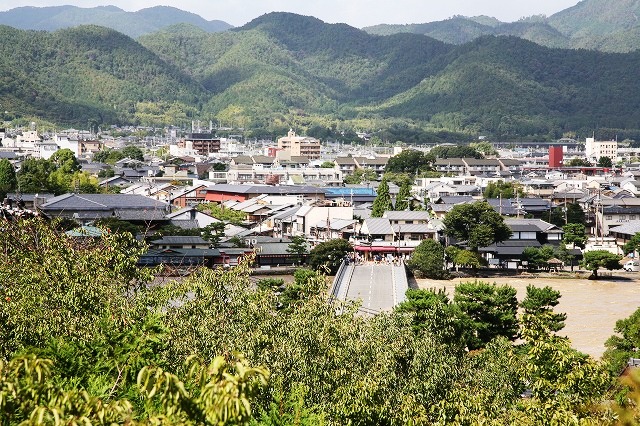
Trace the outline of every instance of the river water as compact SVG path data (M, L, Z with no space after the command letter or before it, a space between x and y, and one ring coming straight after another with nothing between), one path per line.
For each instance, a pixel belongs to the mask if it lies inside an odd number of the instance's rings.
M562 296L554 311L567 313L566 327L557 334L569 337L573 347L596 358L600 358L605 349L604 343L614 332L616 320L627 318L640 307L640 272L632 273L614 272L618 279L604 280L536 278L502 277L482 279L500 285L506 284L516 288L518 300L522 300L526 293L526 286L532 284L539 287L549 286L561 292ZM452 299L456 284L463 282L470 279L458 279L447 281L438 281L423 279L417 279L419 288L444 288Z

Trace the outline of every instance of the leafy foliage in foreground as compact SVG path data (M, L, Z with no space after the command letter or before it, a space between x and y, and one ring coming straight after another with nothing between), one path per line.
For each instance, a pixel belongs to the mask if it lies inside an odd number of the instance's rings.
M522 321L519 332L526 345L515 345L503 337L483 342L484 350L466 352L461 330L455 326L457 311L437 295L407 310L400 309L370 318L358 314L357 303L328 304L325 278L312 271L300 271L284 310L283 297L269 285L256 286L251 283L248 261L232 269L202 269L186 279L150 285L151 271L134 268L141 246L125 234L108 235L79 243L55 232L49 224L34 220L19 222L2 222L0 269L0 359L0 417L7 424L54 423L57 415L64 423L191 424L480 424L594 424L612 422L613 413L597 404L608 397L603 387L608 378L602 365L571 349L567 341L554 336L541 320ZM505 317L497 306L490 311L506 321L508 338L517 332L518 323L511 321L512 295L506 291L493 297L506 302ZM481 314L468 303L463 315ZM519 396L528 387L534 396L526 401Z

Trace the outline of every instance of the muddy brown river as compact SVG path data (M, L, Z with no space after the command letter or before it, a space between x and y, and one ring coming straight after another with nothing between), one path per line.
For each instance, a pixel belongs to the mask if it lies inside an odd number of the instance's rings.
M615 272L621 279L616 279L596 281L580 279L529 278L509 277L487 278L482 280L502 285L507 284L517 289L517 296L520 301L526 294L527 285L532 284L541 287L548 286L560 291L562 296L559 305L555 308L556 312L563 312L567 314L566 327L557 334L566 336L571 340L573 347L598 359L605 351L604 342L613 334L616 321L628 317L640 307L640 273L631 273ZM456 285L469 279L458 279L447 281L439 281L420 279L416 281L420 288L445 288L451 299Z

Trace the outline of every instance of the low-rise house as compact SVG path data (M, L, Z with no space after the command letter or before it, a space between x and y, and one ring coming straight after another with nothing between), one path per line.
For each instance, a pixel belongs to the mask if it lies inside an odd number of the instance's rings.
M640 232L640 218L635 220L629 221L619 225L613 226L609 228L609 235L615 239L618 246L622 252L622 247L633 238L636 234Z
M164 236L161 238L150 241L150 245L152 248L165 249L207 249L211 247L211 242L199 236Z
M139 195L123 194L82 194L68 193L50 199L40 206L41 211L49 217L62 217L77 220L84 224L105 218L119 218L147 228L151 228L168 224L169 220L166 216L168 212L168 204L163 202Z
M169 198L170 203L175 206L182 208L188 206L194 206L204 202L206 198L207 190L208 185L202 184L194 185L177 191L173 191Z
M353 206L323 206L303 205L296 213L296 221L294 229L294 235L311 235L313 228L322 220L328 221L330 222L337 219L353 220Z
M547 244L555 246L559 245L564 234L561 228L540 219L532 219L506 218L505 222L512 232L512 236L508 240L480 248L479 252L483 254L488 261L490 265L511 268L516 268L520 265L522 258L522 253L527 247L538 248Z
M199 211L195 206L189 206L182 209L180 209L166 215L173 225L186 229L203 228L213 223L220 222L219 220L206 213L207 212ZM188 223L193 223L193 225L186 226L182 225Z

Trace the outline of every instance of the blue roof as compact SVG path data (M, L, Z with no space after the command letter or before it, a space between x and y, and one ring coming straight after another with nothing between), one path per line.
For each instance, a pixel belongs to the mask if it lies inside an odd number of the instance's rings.
M328 187L324 189L327 195L331 195L342 196L347 197L351 195L370 195L374 196L377 194L373 188L364 188L366 187L359 188L337 187Z

